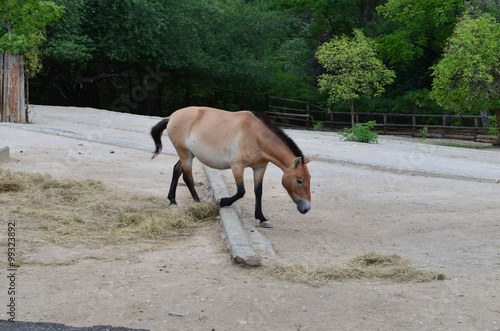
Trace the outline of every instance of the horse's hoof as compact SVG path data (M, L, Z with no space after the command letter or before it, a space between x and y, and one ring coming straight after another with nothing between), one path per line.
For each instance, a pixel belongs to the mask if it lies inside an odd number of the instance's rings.
M260 227L265 228L273 228L272 224L268 221L263 221L265 222L260 222Z
M177 209L180 207L176 204L171 204L166 208L171 209Z

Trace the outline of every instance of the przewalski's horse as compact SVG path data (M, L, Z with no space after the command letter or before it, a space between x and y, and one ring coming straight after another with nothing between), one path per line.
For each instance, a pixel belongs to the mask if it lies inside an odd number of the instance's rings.
M263 215L261 202L263 177L268 163L272 162L283 171L282 184L301 213L306 213L311 209L310 174L306 165L318 155L304 157L297 145L279 128L265 117L260 116L247 111L232 112L206 107L188 107L176 111L169 117L162 120L152 128L151 133L156 146L153 158L162 150L161 136L165 129L180 159L174 166L172 180L168 196L171 204L176 204L175 196L179 177L183 173L183 178L194 200L200 201L194 186L192 170L192 162L195 156L204 164L215 169L231 169L237 186L237 192L234 196L223 198L218 202L221 207L229 206L245 195L244 181L244 169L251 166L254 176L255 208L255 218L259 220L261 227L272 227L270 223Z

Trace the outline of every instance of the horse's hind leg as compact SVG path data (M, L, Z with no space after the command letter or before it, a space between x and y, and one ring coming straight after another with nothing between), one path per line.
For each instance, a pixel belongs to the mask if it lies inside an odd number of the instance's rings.
M193 199L195 202L199 202L200 200L194 186L194 180L192 170L192 165L193 157L194 157L190 152L189 155L190 156L183 158L181 156L181 160L183 172L183 179L191 194Z
M174 165L172 179L169 192L168 197L169 200L171 205L175 205L177 204L175 199L176 197L176 190L178 183L179 178L183 171L182 165L180 160Z
M184 170L183 179L187 186L191 194L194 201L196 202L200 202L200 200L195 189L194 184L194 179L192 175L192 172L190 172L190 175L186 174L186 173Z
M190 165L191 165L191 162L184 162L188 164L184 165L180 159L174 166L173 171L172 179L168 196L171 205L176 205L176 190L178 185L178 181L182 173L183 179L191 194L195 203L200 201L194 186L194 182Z

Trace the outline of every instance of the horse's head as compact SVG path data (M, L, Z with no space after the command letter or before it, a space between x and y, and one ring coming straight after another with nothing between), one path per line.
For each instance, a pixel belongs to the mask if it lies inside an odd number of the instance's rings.
M311 177L306 164L316 158L318 154L304 158L304 160L300 157L296 158L291 166L283 173L282 184L287 191L291 198L296 204L299 211L303 214L307 213L311 208L310 178Z

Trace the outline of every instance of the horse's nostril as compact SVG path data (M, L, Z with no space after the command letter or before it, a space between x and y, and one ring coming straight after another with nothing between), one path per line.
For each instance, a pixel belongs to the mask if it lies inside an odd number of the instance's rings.
M311 208L311 206L310 202L301 199L297 204L297 209L298 209L300 213L304 214L308 212Z

